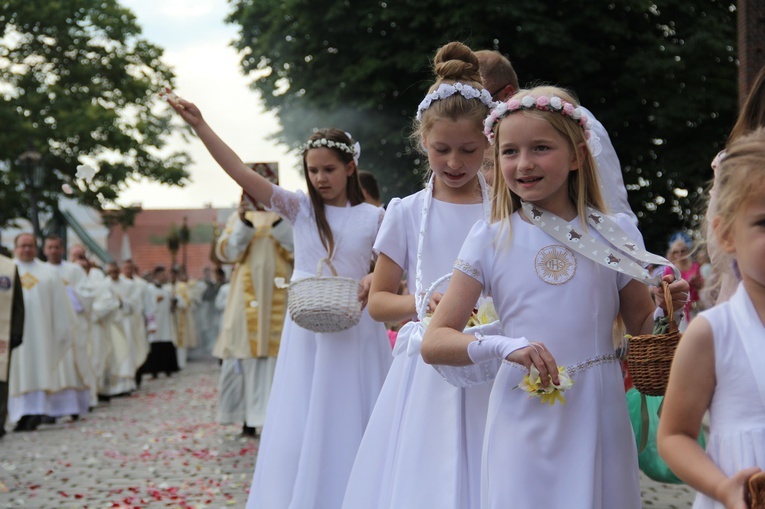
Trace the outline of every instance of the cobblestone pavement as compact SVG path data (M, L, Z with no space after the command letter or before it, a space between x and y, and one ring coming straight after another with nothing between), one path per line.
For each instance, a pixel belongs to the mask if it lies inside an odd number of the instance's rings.
M0 509L70 509L160 509L206 509L244 507L257 453L257 441L240 438L240 426L220 426L215 423L218 367L216 362L189 362L185 370L168 379L145 380L142 389L130 397L116 398L76 422L66 418L54 425L42 425L36 432L17 433L9 432L0 442ZM643 476L643 504L645 508L665 509L690 507L694 493L688 487L656 484Z

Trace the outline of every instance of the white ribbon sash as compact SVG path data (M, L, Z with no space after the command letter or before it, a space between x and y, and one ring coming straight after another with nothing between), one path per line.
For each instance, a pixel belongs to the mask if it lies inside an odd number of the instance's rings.
M586 222L606 239L610 246L578 226L566 221L552 213L528 202L522 202L522 209L529 220L549 235L578 253L608 268L625 274L648 285L660 285L662 279L661 275L652 276L642 264L653 264L671 267L676 279L681 279L679 270L665 258L647 251L634 242L612 218L590 207L586 209Z
M765 327L761 321L753 304L743 284L739 283L738 289L729 301L734 323L737 329L755 378L761 399L765 405L765 372L762 368L762 363L765 358Z
M420 215L420 227L418 238L415 279L415 304L419 321L424 318L428 302L424 299L426 291L423 287L422 274L423 253L425 234L427 226L430 209L432 203L434 188L434 176L431 176L426 186L426 190ZM487 222L490 220L491 210L491 201L488 195L488 187L482 174L479 172L477 175L482 196L482 203L484 211L484 217ZM446 275L432 284L437 285Z

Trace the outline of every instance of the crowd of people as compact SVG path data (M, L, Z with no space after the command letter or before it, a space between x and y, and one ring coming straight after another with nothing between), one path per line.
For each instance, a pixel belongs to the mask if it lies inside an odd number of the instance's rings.
M142 278L132 260L106 263L102 267L88 257L85 248L78 244L71 247L68 260L64 260L64 243L61 237L52 234L43 239L43 260L38 257L38 240L32 233L21 233L14 240L13 259L2 255L8 271L0 280L0 286L12 300L6 319L10 325L9 348L3 348L3 380L0 389L1 435L5 434L6 415L16 431L33 431L42 424L53 423L59 418L77 419L100 405L108 404L113 397L127 396L139 389L144 376L170 376L184 367L189 349L195 348L208 332L205 324L217 324L216 315L221 314L212 306L225 276L221 269L217 283L211 280L189 281L184 268L158 266Z
M185 351L196 344L190 303L205 302L223 312L213 354L221 360L219 422L242 424L244 435L262 435L247 505L248 509L464 508L548 507L641 508L637 447L627 411L620 344L625 335L650 335L671 304L684 332L671 373L658 438L661 453L675 473L699 491L695 507L746 508L747 488L765 466L765 326L765 128L765 68L759 75L724 153L714 160L715 178L702 243L681 232L668 241L666 258L646 251L636 218L629 207L619 161L605 129L571 92L552 85L521 89L510 61L495 51L478 51L455 41L440 48L433 59L434 81L416 111L412 139L427 158L429 170L425 189L380 207L379 192L359 168L360 145L349 132L332 128L315 129L301 149L307 193L286 191L267 167L248 166L211 128L196 105L167 91L168 104L191 126L218 164L244 191L216 245L216 258L235 267L229 284L197 293L181 274L156 268L150 282L139 282L132 268L108 266L106 275L69 268L46 241L47 265L35 260L35 237L25 233L15 240L16 274L0 259L0 287L22 285L31 334L18 332L16 318L7 324L6 343L16 348L10 364L10 419L23 429L36 426L36 417L78 414L94 401L87 394L115 395L136 389L144 375L171 374L185 364ZM358 281L361 314L355 325L312 330L297 323L287 309L290 286L274 283L306 280L328 263L335 274ZM710 412L710 444L704 452L696 440L704 413ZM94 373L72 386L73 366L89 360ZM70 331L77 316L90 332L88 346ZM392 348L385 324L402 324ZM51 309L48 300L68 298L73 305ZM114 347L101 350L94 339L111 336Z

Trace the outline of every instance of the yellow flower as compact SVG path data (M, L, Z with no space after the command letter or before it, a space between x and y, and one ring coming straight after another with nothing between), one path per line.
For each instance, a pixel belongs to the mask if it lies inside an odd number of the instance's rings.
M491 298L487 297L471 315L465 328L488 324L500 319L495 309Z
M558 374L559 382L557 385L552 383L552 377L548 375L550 381L546 387L542 386L542 382L540 374L536 367L532 365L529 372L518 385L517 387L528 393L529 397L534 396L539 397L543 403L546 403L552 406L556 401L560 401L562 405L565 404L564 392L573 386L573 382L564 366L558 366Z

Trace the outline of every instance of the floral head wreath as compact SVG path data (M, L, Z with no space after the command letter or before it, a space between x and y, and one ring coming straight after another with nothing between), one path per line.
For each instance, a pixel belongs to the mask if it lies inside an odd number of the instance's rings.
M434 101L442 100L458 93L467 99L479 99L485 105L490 108L495 104L489 92L485 89L479 90L472 86L458 82L453 84L442 83L436 90L426 95L418 107L416 118L418 122L422 120L422 112L429 108Z
M556 112L573 119L584 130L585 138L590 141L592 123L582 109L556 96L540 96L526 95L520 99L512 98L506 102L501 102L497 103L485 120L484 123L484 133L490 143L494 144L494 128L496 124L509 114L521 110L535 110Z
M336 149L347 153L351 155L356 165L358 166L361 148L359 142L355 142L353 145L325 138L320 138L318 139L310 140L301 146L300 150L303 154L308 150L312 148L327 148ZM348 132L344 133L352 140L352 136Z

